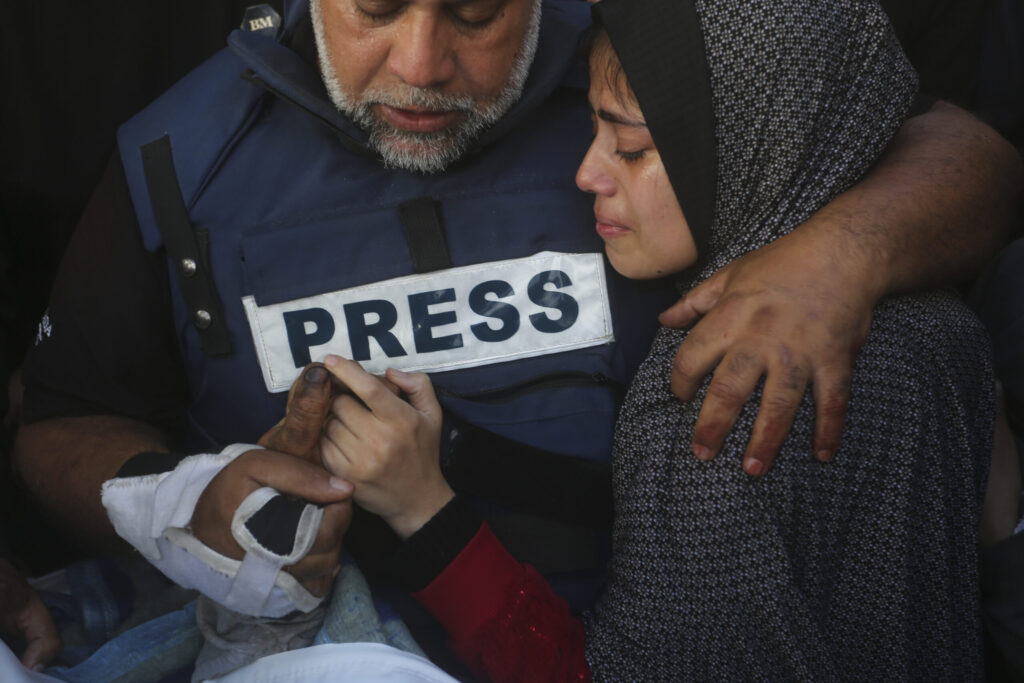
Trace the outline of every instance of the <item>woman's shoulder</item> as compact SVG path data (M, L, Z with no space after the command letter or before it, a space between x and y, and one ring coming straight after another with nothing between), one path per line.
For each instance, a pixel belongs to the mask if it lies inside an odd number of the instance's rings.
M988 334L976 315L957 293L951 290L935 290L927 292L892 297L885 299L875 308L869 340L887 338L902 340L903 354L926 354L953 349L962 349L969 352L989 354Z
M897 383L905 387L916 386L922 391L935 392L937 383L949 388L953 386L983 388L994 383L989 336L981 322L965 302L952 290L933 291L887 298L876 307L869 335L856 360L855 375L873 374L878 380L885 376L889 384Z

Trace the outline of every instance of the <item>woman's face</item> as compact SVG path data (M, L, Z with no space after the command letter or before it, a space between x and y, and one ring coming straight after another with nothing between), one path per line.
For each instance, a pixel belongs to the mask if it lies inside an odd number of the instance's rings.
M576 183L581 190L595 195L594 209L598 234L604 239L606 252L613 267L624 276L635 279L649 279L679 272L696 262L697 249L664 167L641 112L623 76L611 79L607 78L609 61L615 58L606 38L596 43L590 59L590 87L589 94L595 137L576 175Z

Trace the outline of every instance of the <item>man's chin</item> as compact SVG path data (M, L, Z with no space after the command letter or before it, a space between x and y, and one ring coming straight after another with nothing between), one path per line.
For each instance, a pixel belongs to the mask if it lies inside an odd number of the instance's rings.
M414 133L394 131L371 140L372 145L388 166L428 174L442 172L466 151L468 144L453 131L447 130L430 133Z

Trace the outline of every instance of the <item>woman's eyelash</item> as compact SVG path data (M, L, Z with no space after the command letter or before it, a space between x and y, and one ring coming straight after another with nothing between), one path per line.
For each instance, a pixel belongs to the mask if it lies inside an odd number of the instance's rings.
M616 150L616 154L623 160L628 163L636 162L643 158L645 150L641 149L642 150L630 151L626 151Z

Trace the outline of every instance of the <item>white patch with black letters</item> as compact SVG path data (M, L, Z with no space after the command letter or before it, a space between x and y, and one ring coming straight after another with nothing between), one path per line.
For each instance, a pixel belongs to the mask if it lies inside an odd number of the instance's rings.
M390 367L406 371L436 372L484 365L609 343L614 337L602 255L543 252L530 257L486 263L409 276L260 307L252 296L242 297L265 381L270 392L287 391L307 363L331 353L358 360L367 371L378 375Z

